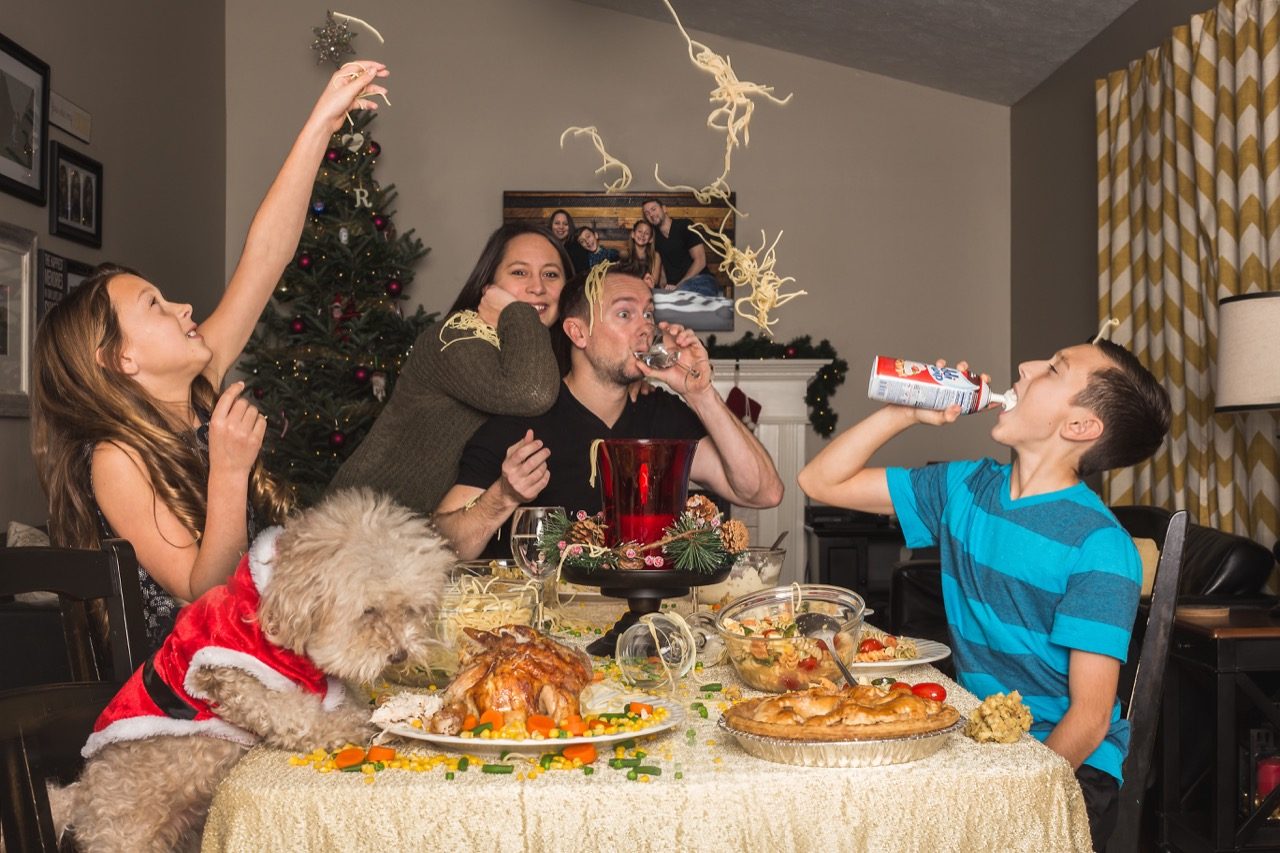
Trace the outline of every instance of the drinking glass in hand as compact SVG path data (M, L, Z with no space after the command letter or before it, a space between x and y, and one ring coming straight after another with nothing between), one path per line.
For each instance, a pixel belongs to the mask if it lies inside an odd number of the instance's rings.
M541 629L543 622L543 607L545 580L557 567L554 555L543 556L538 547L538 541L542 534L544 525L555 511L563 511L557 507L521 507L516 510L512 520L510 540L513 558L522 570L537 586L538 605L535 624Z

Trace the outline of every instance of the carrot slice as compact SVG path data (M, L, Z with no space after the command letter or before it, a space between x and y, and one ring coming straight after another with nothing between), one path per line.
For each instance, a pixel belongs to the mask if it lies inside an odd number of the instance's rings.
M537 714L529 716L526 720L526 728L529 733L539 733L545 736L549 736L551 729L555 728L555 721L548 716Z
M396 749L389 747L376 745L370 747L367 751L366 760L370 762L387 762L396 758Z
M562 723L561 727L572 736L580 736L584 734L586 730L586 725L581 716L577 715L571 715Z
M584 765L590 764L596 761L598 756L596 748L594 744L586 743L588 744L578 744L565 747L562 752L565 758L572 760L577 759L581 761Z
M494 709L490 709L482 713L479 719L479 726L489 722L495 730L501 729L505 723L505 718L502 712Z
M358 765L365 761L365 750L359 747L350 747L342 750L337 753L334 759L335 765L338 769L344 769Z
M645 703L635 702L631 702L628 706L628 711L637 715L648 714L652 714L654 709L651 705Z
M479 724L474 714L467 714L462 723L462 730L469 730L474 728Z

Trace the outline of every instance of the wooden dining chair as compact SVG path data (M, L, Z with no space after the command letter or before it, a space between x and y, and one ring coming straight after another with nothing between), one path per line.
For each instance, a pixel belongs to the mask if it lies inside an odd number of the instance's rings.
M48 784L73 782L82 765L80 751L99 713L147 654L136 559L130 545L125 540L107 540L100 550L49 548L0 548L0 597L31 592L52 592L58 594L68 662L75 681L0 689L0 824L7 853L59 850L48 792ZM108 649L103 650L88 619L88 605L98 599L105 603L108 616Z
M1160 553L1139 654L1130 654L1121 674L1122 706L1130 727L1129 750L1122 768L1123 782L1120 791L1117 823L1107 847L1108 853L1130 853L1139 849L1143 801L1149 786L1152 755L1161 711L1164 677L1175 614L1189 521L1188 513L1184 510L1173 514L1159 537L1144 531L1130 531L1131 535L1151 536L1160 545ZM1123 686L1131 683L1132 687L1126 693Z
M77 681L111 680L122 684L141 663L148 651L142 612L137 563L132 546L124 539L107 539L97 550L50 547L0 548L0 597L36 592L50 592L58 595L65 646L71 679ZM108 640L105 649L100 635L89 619L89 604L96 600L105 602L107 615Z

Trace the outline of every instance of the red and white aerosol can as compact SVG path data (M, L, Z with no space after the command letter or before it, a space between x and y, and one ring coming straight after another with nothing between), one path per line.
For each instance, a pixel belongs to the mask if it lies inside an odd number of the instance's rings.
M1013 388L1003 393L993 393L988 385L980 376L951 367L943 367L916 361L878 356L873 361L868 392L870 399L898 405L937 410L944 410L953 405L961 406L961 414L971 414L987 408L990 403L997 403L1007 410L1012 409L1017 402L1016 393Z

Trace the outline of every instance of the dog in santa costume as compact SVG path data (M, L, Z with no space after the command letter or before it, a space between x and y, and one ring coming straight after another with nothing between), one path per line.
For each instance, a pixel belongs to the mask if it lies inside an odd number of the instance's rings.
M260 742L295 753L367 742L372 734L367 703L348 699L343 683L370 684L386 669L426 655L430 624L455 555L428 520L366 489L339 491L319 505L260 535L229 581L181 610L173 631L104 710L84 748L87 765L73 789L71 821L78 847L87 851L173 850L197 840L217 784L250 746Z

